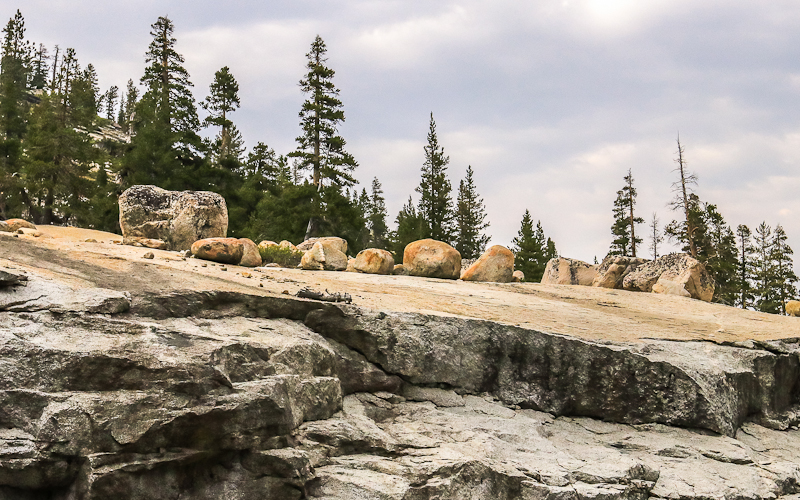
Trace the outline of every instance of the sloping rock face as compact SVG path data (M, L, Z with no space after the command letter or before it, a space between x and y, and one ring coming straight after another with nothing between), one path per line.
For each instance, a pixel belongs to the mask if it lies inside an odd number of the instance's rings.
M225 237L227 233L228 221L227 207L224 198L216 193L199 191L186 191L182 192L168 191L151 185L136 185L126 190L119 196L120 224L124 238L145 238L165 241L171 250L188 250L194 242L201 239Z
M579 260L561 257L557 257L549 260L547 264L542 278L541 283L591 286L598 273L598 267Z

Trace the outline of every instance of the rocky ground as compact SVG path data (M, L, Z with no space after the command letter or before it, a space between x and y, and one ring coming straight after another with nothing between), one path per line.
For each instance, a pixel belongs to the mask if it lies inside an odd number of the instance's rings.
M0 499L410 499L800 499L800 360L800 319L763 315L680 297L573 286L526 284L487 284L408 277L215 265L168 251L152 250L154 259L144 259L145 249L118 245L119 235L51 226L37 236L0 234L0 336ZM352 294L351 306L300 299L293 295L304 287Z

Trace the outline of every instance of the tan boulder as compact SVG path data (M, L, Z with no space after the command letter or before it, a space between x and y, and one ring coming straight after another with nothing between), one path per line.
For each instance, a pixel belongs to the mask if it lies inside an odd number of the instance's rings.
M327 248L333 248L346 255L348 247L347 241L338 237L320 237L318 238L311 238L296 246L296 248L301 251L307 251L311 249L316 242L321 242Z
M686 254L678 253L663 256L656 260L640 266L624 278L623 286L626 290L639 291L685 296L705 301L711 301L713 297L715 286L714 280L709 274L702 263Z
M461 257L459 252L447 243L431 239L423 239L408 244L404 250L403 263L411 276L416 276L447 279L456 279L460 278L461 262Z
M279 247L279 244L275 242L267 240L263 240L258 244L258 248L261 249L265 249L273 247Z
M348 258L344 253L338 250L339 247L337 242L331 242L327 245L325 241L316 241L309 250L304 253L300 265L302 269L309 270L319 270L342 271L347 270Z
M123 238L123 244L127 245L143 247L155 249L164 250L168 249L168 244L162 240L139 237L133 237Z
M286 248L295 252L300 251L295 245L290 242L286 240L282 240L279 244L280 249L281 248Z
M10 228L10 226L4 221L0 221L0 232L13 232Z
M201 259L228 264L238 264L242 259L244 252L244 246L240 240L235 238L209 238L196 241L191 247L191 251L194 256Z
M465 281L492 282L507 283L512 281L514 268L514 254L508 249L500 245L494 245L481 255L479 259L462 274L461 279Z
M622 289L624 278L640 266L648 261L647 259L632 257L611 255L606 257L603 261L597 268L597 274L594 278L591 285L597 287Z
M395 266L394 259L389 251L381 249L370 248L363 250L357 254L353 266L355 270L362 273L386 275L391 274Z
M240 238L239 240L243 246L243 254L241 259L239 265L247 267L256 267L262 265L262 259L257 245L251 240L247 238Z
M800 301L791 300L786 302L785 307L786 315L796 317L800 316Z
M519 270L515 270L512 274L512 282L524 282L525 278L523 271Z
M579 260L561 257L556 257L548 261L542 278L541 283L546 284L558 284L575 285L592 286L594 280L598 272L598 267Z
M8 227L8 231L14 232L22 228L32 229L34 230L38 228L34 224L22 219L9 219L5 221Z
M347 267L344 272L358 272L358 271L355 267L355 258L348 258L348 262Z
M395 275L408 276L409 274L408 270L404 265L400 264L396 264L392 270L392 274Z

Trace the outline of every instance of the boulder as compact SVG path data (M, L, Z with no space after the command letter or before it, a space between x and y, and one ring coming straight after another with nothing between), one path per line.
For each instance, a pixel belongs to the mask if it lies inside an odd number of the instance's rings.
M348 259L344 253L338 250L340 247L338 243L334 241L327 242L325 241L317 241L312 246L302 257L300 265L302 269L309 270L318 270L343 271L347 269Z
M11 228L10 227L7 222L3 221L0 221L0 232L12 232Z
M686 254L677 253L663 256L656 260L640 266L632 272L625 276L622 287L627 290L686 296L701 300L712 301L715 285L714 280L708 273L702 263Z
M392 273L395 265L394 260L390 252L380 249L371 248L363 250L357 254L353 266L355 270L362 273L387 275Z
M404 265L400 264L396 264L393 269L392 272L393 275L397 275L408 276L409 274L408 270Z
M591 286L598 272L597 267L576 259L557 257L548 261L542 278L541 283L546 284L557 284L576 285Z
M512 282L524 282L525 278L523 271L519 270L515 270L512 275Z
M239 265L249 267L256 267L262 265L262 259L257 245L251 240L247 238L240 238L239 241L243 247L243 254L241 260L239 261Z
M514 259L514 254L508 249L500 245L495 245L490 248L471 266L462 274L461 279L465 281L494 282L504 283L511 282L513 277Z
M285 248L289 249L293 251L300 251L297 246L286 240L282 240L279 244L280 249L281 248Z
M194 256L201 259L228 264L238 264L242 259L244 252L244 246L240 240L235 238L209 238L196 241L191 247L191 251Z
M150 185L133 186L122 193L119 198L120 224L124 238L138 237L165 241L171 250L182 250L190 248L196 240L226 237L228 225L227 207L223 197L213 192L197 191L169 191Z
M622 289L624 278L639 266L649 261L642 258L612 255L608 255L603 261L597 269L597 274L590 285L597 287Z
M18 219L9 219L5 221L8 227L8 231L13 232L23 228L32 229L34 230L38 228L34 224L22 219Z
M166 250L169 248L166 242L162 240L139 237L133 237L129 238L123 238L123 245L137 246L155 249Z
M258 245L258 249L260 250L274 247L278 248L279 244L275 242L267 240L262 240Z
M785 306L786 314L789 316L796 317L800 316L800 301L791 300L786 302Z
M320 237L318 238L311 238L296 246L296 248L301 251L307 251L311 249L316 242L321 242L327 248L333 248L346 255L348 247L347 241L338 237Z
M358 272L355 267L355 258L348 258L348 262L347 267L345 271L348 272Z
M408 244L405 248L403 258L403 265L407 268L409 275L414 276L449 279L456 279L460 278L461 262L461 257L459 252L447 243L431 239L423 239Z

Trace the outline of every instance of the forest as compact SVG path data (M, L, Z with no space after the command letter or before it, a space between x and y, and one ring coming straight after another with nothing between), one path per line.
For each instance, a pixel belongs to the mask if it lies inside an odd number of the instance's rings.
M305 99L298 113L299 129L294 151L278 152L261 141L248 149L233 117L241 105L237 80L227 66L216 71L203 101L196 100L183 56L176 50L175 26L168 17L159 17L151 26L151 42L144 52L146 66L143 76L129 79L126 88L99 89L97 71L91 63L82 65L74 49L49 48L26 39L24 16L18 11L5 25L0 66L0 220L17 216L39 224L64 224L119 233L117 197L130 186L149 183L169 190L209 190L223 195L229 208L229 236L263 240L300 242L312 236L335 235L346 239L353 253L367 247L389 249L399 261L408 242L429 237L452 244L466 260L478 258L490 240L484 202L478 191L470 165L454 191L448 174L449 159L438 139L435 118L431 114L418 187L394 219L391 229L381 182L377 177L359 190L356 175L358 166L338 128L346 119L322 37L314 38L306 55L306 73L299 76L299 89ZM784 313L784 303L797 295L790 248L783 229L763 223L752 232L741 224L733 232L714 205L700 200L693 189L697 178L685 171L684 150L678 140L676 197L672 204L677 219L663 227L654 213L648 234L653 259L665 237L702 262L717 282L716 302L773 313ZM539 282L549 259L558 255L554 241L545 235L542 225L526 210L510 247L527 281ZM630 171L613 205L612 243L608 254L637 256L637 248L644 240L636 228L645 221L635 214L636 191Z

